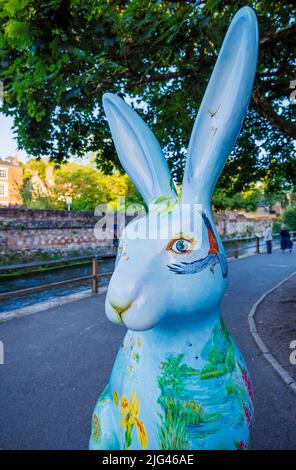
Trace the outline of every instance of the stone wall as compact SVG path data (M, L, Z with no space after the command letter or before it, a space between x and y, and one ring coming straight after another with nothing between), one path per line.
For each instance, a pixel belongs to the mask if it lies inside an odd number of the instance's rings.
M0 264L17 263L24 261L35 260L41 259L85 255L96 253L109 253L114 252L112 236L111 232L110 239L105 240L100 239L94 229L99 220L93 213L77 212L34 210L30 210L15 208L0 208ZM108 225L113 228L113 218Z
M261 214L256 212L234 211L222 211L224 212L215 216L215 221L219 232L222 237L251 236L253 236L255 233L263 235L268 225L271 225L276 218L276 215L267 213Z

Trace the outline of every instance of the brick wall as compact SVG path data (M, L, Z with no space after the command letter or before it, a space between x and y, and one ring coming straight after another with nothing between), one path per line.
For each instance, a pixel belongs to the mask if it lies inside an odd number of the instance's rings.
M91 213L78 212L30 210L15 208L0 208L0 263L2 264L19 262L47 257L66 256L74 256L102 252L108 253L113 252L112 230L108 240L97 239L94 229L100 219ZM113 219L110 219L109 226L113 228Z

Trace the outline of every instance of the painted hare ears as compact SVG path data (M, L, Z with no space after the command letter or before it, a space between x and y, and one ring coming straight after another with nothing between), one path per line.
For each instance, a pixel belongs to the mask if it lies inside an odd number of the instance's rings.
M228 156L234 145L247 110L252 91L256 68L258 49L258 29L256 16L252 9L248 7L241 8L233 19L227 33L195 122L190 141L183 181L182 202L194 202L209 206L211 202L212 192ZM168 197L176 196L167 162L154 135L137 113L128 106L125 102L115 95L107 93L103 98L103 104L118 155L123 166L132 179L148 205L152 198L163 196Z
M238 11L234 17L228 30L195 122L190 141L183 180L183 194L182 198L184 202L197 202L209 207L214 188L228 156L234 145L247 110L252 91L256 68L258 52L258 28L256 16L253 10L247 6Z
M103 104L118 155L124 169L129 175L141 193L146 203L149 204L153 198L157 198L162 196L171 197L176 195L167 163L160 146L152 132L137 113L121 99L115 95L108 93L103 96Z

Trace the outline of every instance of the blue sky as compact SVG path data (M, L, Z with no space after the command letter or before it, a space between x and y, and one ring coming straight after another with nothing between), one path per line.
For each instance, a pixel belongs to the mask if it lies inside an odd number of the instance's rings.
M27 153L23 150L21 151L17 149L17 142L14 136L12 128L13 126L13 119L9 117L5 117L1 112L0 114L0 159L4 159L9 156L15 155L17 153L20 161L25 162L27 161L28 157ZM89 164L89 157L86 153L86 157L77 159L71 157L69 160L76 162L80 164L85 165Z
M5 158L9 156L13 155L17 153L21 161L25 162L27 157L26 152L17 150L17 143L14 137L12 129L13 119L6 117L0 112L0 158Z

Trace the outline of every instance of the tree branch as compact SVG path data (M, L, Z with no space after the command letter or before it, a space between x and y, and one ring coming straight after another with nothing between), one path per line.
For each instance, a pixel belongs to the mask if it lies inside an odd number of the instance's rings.
M151 83L155 82L155 83L167 81L174 78L182 78L186 76L191 74L191 70L190 72L189 70L187 74L181 73L180 71L176 72L172 72L164 74L160 74L155 76L146 77L146 78L141 77L140 79L133 81L135 82L126 86L126 89L131 89L134 85L140 86L138 85L143 86L149 83Z
M288 38L294 36L295 38L296 30L296 22L286 27L275 33L271 34L260 40L260 49L262 49L267 48L276 43L280 41L286 40Z
M271 125L281 131L289 137L296 138L296 125L293 123L285 119L276 112L270 102L266 98L262 92L258 83L255 83L252 97L255 105L255 109L268 120Z

